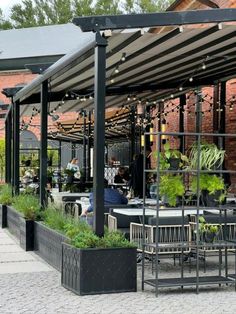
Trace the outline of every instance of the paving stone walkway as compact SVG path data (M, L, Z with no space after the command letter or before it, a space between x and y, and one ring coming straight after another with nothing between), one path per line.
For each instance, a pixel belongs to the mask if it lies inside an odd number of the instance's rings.
M185 288L183 292L179 289L165 289L161 290L158 298L156 298L151 287L147 287L143 293L140 289L140 279L137 284L139 288L137 293L129 293L86 296L80 297L65 289L60 284L60 274L42 260L33 252L24 252L8 232L0 228L0 314L19 314L23 313L30 314L38 313L43 314L52 314L56 313L67 314L89 314L108 313L112 314L161 313L200 313L204 314L209 313L236 313L236 293L233 286L212 287L201 287L200 294L196 295L195 290L190 288ZM172 277L175 272L179 271L178 266L173 266L172 260L161 260L161 270L167 275ZM212 275L217 267L217 259L210 259L207 268ZM138 265L138 273L140 278L141 268Z

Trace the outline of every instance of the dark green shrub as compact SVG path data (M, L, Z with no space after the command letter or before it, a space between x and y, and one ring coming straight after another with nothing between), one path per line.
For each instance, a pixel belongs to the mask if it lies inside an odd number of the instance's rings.
M0 204L5 205L11 205L12 203L13 198L12 197L12 189L10 185L4 184L6 185L1 186L0 191Z

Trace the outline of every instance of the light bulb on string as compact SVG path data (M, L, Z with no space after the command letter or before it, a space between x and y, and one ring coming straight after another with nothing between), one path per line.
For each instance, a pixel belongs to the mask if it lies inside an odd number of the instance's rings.
M123 53L121 59L121 60L123 63L126 59L126 53Z
M206 68L206 66L204 62L202 65L202 69L205 70Z
M191 83L193 81L193 77L190 77L189 80Z

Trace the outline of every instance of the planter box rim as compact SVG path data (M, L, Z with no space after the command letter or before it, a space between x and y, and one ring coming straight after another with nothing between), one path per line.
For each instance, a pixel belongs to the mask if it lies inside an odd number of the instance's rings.
M66 235L65 234L61 232L56 229L51 228L42 221L35 221L35 223L40 225L47 229L56 233L61 236L64 236L65 237L69 240L68 236L67 238Z
M21 212L17 210L12 206L7 205L8 208L13 211L17 213L18 215L19 213L19 217L20 215L23 219L24 217Z
M78 248L68 243L64 242L62 242L62 245L66 245L72 248L83 251L93 251L97 250L95 251L101 250L99 251L110 250L128 250L132 249L133 250L138 248L134 247L117 247L101 248Z

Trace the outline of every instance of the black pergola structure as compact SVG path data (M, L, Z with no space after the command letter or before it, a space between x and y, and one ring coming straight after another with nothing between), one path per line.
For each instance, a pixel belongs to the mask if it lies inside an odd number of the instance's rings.
M68 111L89 110L94 109L94 176L93 180L95 229L96 234L100 236L104 234L104 183L104 160L105 108L120 106L127 101L127 95L137 95L141 99L148 99L149 103L155 103L160 104L172 94L174 98L181 97L181 105L184 106L184 95L192 88L210 85L222 84L229 79L235 77L236 61L235 55L236 49L236 26L221 23L236 21L236 9L214 9L208 10L115 16L100 16L76 18L72 21L85 32L93 32L87 43L78 50L67 55L60 60L16 94L13 98L13 139L14 155L13 182L16 192L18 191L19 165L18 139L17 134L19 126L19 115L31 115L33 106L38 107L41 117L41 147L40 198L42 206L45 201L46 156L47 120L46 112L54 108L63 113ZM172 30L161 34L145 33L141 28L157 26L173 26ZM208 27L195 28L191 29L182 27L186 25L211 23ZM128 105L136 107L137 101L134 96ZM205 70L200 69L203 62L208 66ZM10 118L6 118L6 129L10 122ZM122 31L128 29L138 29L131 32ZM9 135L7 145L9 147L11 140ZM189 80L190 75L194 76L194 80ZM82 96L87 101L81 101Z

